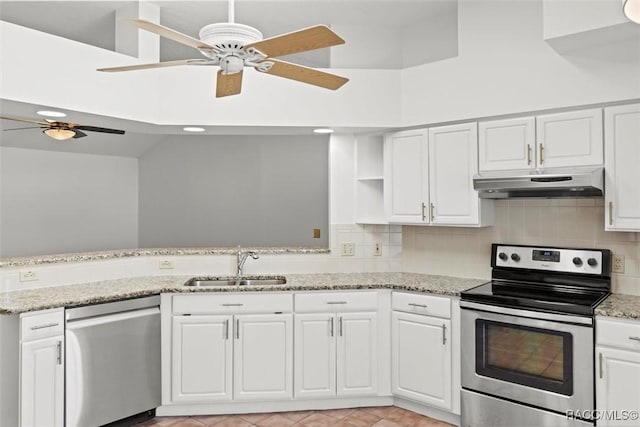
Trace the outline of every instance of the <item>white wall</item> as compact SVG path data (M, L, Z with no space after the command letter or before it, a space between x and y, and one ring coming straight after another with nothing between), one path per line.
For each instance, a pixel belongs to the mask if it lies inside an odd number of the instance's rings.
M0 257L114 249L138 247L138 160L130 158L44 151L5 147L0 147Z
M614 58L610 57L611 47L584 51L579 55L560 55L543 38L542 0L503 1L489 0L485 1L460 1L458 7L458 57L402 70L402 126L409 126L556 108L624 100L640 97L640 61L637 56ZM640 39L635 39L636 50L640 50Z
M171 138L157 144L140 158L140 247L282 246L328 246L328 169L328 136L191 136ZM321 229L320 239L313 238L313 228Z

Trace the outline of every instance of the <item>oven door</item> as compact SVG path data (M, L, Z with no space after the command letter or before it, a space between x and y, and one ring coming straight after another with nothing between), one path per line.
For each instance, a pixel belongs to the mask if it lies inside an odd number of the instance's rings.
M463 301L461 305L461 335L462 387L470 390L515 401L564 414L569 410L593 410L595 405L594 394L594 374L593 365L594 343L593 322L591 318L535 312L467 302Z

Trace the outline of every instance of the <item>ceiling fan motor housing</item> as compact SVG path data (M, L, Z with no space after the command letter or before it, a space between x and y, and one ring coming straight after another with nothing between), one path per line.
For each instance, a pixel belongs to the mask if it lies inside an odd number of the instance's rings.
M214 23L206 26L201 29L199 33L199 39L208 44L216 47L223 51L230 52L240 51L245 45L259 41L263 39L263 34L258 30L250 26L236 23Z

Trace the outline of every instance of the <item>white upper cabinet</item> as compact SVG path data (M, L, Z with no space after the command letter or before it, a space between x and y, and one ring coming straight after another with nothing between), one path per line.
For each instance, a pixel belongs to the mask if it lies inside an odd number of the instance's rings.
M640 181L640 104L627 105L605 108L605 200L606 204L605 215L605 229L614 231L640 231L640 190L638 185Z
M429 129L429 188L430 202L429 207L431 222L435 224L452 224L456 225L467 224L479 224L479 199L477 193L473 188L473 175L477 173L477 127L476 122L456 125L438 127Z
M542 168L552 168L582 166L599 166L603 164L602 109L590 109L537 116L536 121L537 147L537 167Z
M491 121L479 122L479 171L523 170L528 169L534 169L536 165L535 154L535 117L530 117L517 118Z
M385 142L385 166L384 195L387 218L390 223L474 226L491 225L493 218L492 201L479 201L478 194L473 188L473 175L478 172L477 123L466 123L462 124L399 132L387 135Z
M388 135L385 140L385 166L384 195L387 215L389 222L411 224L424 224L430 222L426 213L426 206L428 202L428 174L425 166L428 162L427 129L418 130L404 131Z

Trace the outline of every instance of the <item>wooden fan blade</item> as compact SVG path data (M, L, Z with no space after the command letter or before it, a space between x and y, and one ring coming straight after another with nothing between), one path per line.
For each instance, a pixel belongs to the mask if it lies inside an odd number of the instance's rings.
M123 21L145 30L159 35L185 45L198 49L215 51L220 53L219 49L200 40L192 37L171 29L167 27L144 20L132 19L124 19Z
M219 70L217 74L216 91L216 97L222 97L239 94L241 92L242 80L243 73L242 70L240 72L232 74L223 74L222 70Z
M88 135L83 132L76 129L78 128L76 128L74 129L75 135L74 134L73 139L75 139L85 137Z
M338 45L346 42L327 27L323 25L319 25L313 27L277 36L243 46L245 51L249 48L254 48L269 57L275 57L311 50Z
M121 135L125 134L125 131L121 130L113 129L98 127L91 126L77 125L72 125L74 126L70 126L71 130L82 130L96 132L104 133L117 134Z
M31 123L46 126L50 126L50 123L42 121L33 120L29 119L16 118L12 117L0 116L0 119L16 121L20 122Z
M261 71L258 66L256 69L262 72L318 86L333 90L335 90L339 88L349 81L348 79L340 76L324 72L310 68L270 58L262 63L269 62L274 64L266 71Z
M191 59L187 60L181 60L161 62L159 63L143 64L128 66L115 67L103 68L97 69L97 71L108 72L116 72L149 69L168 67L178 66L182 65L203 64L209 63L211 61L204 59Z

